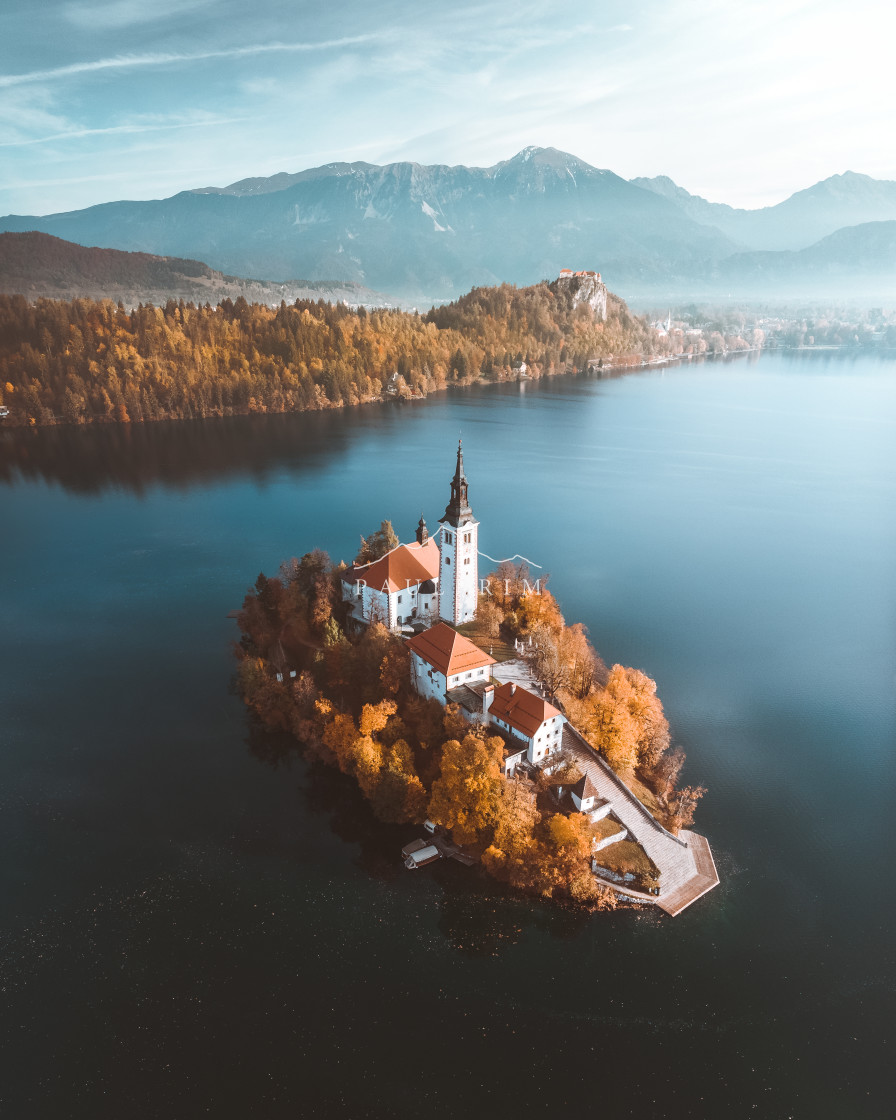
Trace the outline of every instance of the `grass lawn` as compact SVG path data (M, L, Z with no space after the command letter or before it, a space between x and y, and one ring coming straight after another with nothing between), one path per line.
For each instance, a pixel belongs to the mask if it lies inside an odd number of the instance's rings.
M623 832L623 826L608 816L592 824L592 831L594 838L598 841L602 841L615 834Z
M664 811L653 791L632 774L628 773L621 777L635 795L657 820L662 824L665 818Z
M598 866L622 875L629 873L635 874L634 886L643 890L658 886L659 880L659 872L642 847L632 840L623 840L597 853L595 857Z

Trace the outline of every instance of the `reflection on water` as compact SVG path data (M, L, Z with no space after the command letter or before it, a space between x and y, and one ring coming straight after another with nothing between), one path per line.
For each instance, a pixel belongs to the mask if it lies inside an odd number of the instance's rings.
M333 460L350 444L357 408L338 413L334 411L286 416L250 416L201 421L160 422L149 424L63 426L32 430L16 429L0 430L0 482L35 479L59 484L72 492L88 494L108 489L125 489L141 495L150 486L189 487L245 476L262 484L273 472L285 466L310 468L317 461Z

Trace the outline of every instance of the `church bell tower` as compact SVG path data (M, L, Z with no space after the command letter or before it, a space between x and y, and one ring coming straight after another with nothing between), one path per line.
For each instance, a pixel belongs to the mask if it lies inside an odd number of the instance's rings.
M464 471L462 444L459 440L456 469L451 485L451 496L444 515L440 520L439 540L440 560L439 599L439 618L457 626L475 619L478 600L478 523L474 517L468 501L468 485Z

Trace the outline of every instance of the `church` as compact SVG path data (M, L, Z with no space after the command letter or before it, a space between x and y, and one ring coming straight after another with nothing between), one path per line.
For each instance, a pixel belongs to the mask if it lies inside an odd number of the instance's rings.
M455 473L450 484L450 498L435 538L430 537L424 518L419 521L414 542L400 545L376 561L348 568L342 575L342 598L351 604L350 614L354 621L363 625L378 620L392 630L417 631L427 628L441 620L457 627L475 619L479 589L478 562L478 524L469 505L468 484L464 469L462 445L459 441Z
M432 539L422 516L413 542L399 545L378 560L347 569L342 576L343 599L351 604L351 615L359 625L379 621L391 629L409 634L411 683L418 694L445 705L454 703L469 722L484 724L506 738L505 773L511 775L522 765L545 766L560 752L566 716L537 693L512 681L494 676L496 660L454 628L475 620L478 600L478 527L470 504L462 445L459 441L455 472L450 484L450 497L436 537Z

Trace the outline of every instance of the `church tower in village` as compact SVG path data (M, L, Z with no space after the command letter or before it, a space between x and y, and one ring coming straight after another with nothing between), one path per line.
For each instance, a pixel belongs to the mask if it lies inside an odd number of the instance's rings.
M461 442L459 441L456 470L451 483L451 497L444 515L440 520L439 540L440 562L439 595L439 617L457 626L475 619L478 597L478 523L474 517L468 501L468 485L465 477Z

